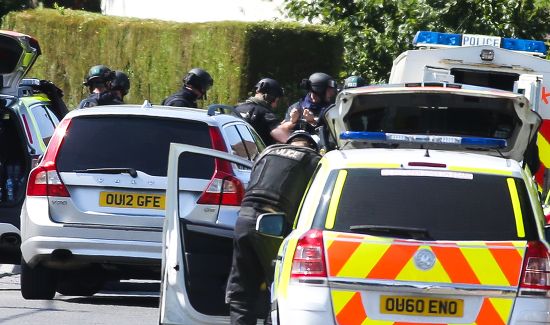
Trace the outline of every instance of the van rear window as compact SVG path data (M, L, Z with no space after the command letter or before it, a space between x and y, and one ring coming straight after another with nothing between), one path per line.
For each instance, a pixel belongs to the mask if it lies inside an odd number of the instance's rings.
M18 42L10 37L4 36L0 36L0 74L8 74L13 72L17 68L19 60L23 52L22 46L18 44Z
M359 226L374 226L425 229L432 240L531 240L537 238L537 231L526 188L522 180L498 175L446 172L423 173L421 170L404 173L400 170L361 169L348 169L336 212L333 229L339 231L350 232ZM515 193L515 204L519 204L521 208L515 215L511 192ZM512 192L509 187L516 187Z
M439 134L461 136L488 137L509 139L512 135L518 122L512 101L508 99L433 93L408 93L400 94L361 95L355 97L349 112L344 120L350 131L389 132L411 134Z
M59 171L64 172L94 168L132 168L154 176L167 176L168 155L170 143L180 143L211 148L211 142L207 123L189 120L136 116L114 116L83 116L73 118L57 157L56 163ZM181 159L179 173L180 177L187 177L208 179L212 176L214 168L214 160L210 157L188 154L184 154Z

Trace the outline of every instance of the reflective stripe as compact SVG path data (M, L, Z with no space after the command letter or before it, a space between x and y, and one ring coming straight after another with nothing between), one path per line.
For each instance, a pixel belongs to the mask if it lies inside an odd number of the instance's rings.
M417 324L444 325L448 323L437 323L429 322L429 317L425 317L422 323L418 322L412 322L374 319L374 315L368 316L365 306L367 302L363 300L366 296L362 296L360 291L331 290L331 296L335 318L338 325L358 324L359 325L402 325ZM460 323L463 325L506 325L514 302L514 298L489 298L485 297L478 306L479 310L474 322L470 323ZM374 301L368 300L369 304L379 305L381 301Z
M372 279L440 283L475 284L493 286L517 286L521 271L522 261L526 245L526 241L507 242L459 241L446 241L426 242L386 238L371 236L339 233L326 230L323 234L325 240L327 267L329 276L343 279ZM426 269L418 269L414 262L414 255L421 250L430 250L436 258L433 264Z
M542 163L546 166L550 166L550 145L546 138L540 133L538 133L537 142L537 143L539 150L539 158Z
M515 181L513 178L508 178L507 181L514 213L516 225L517 235L520 239L525 237L525 233L522 215L521 207Z
M513 171L503 170L494 169L482 168L462 167L458 166L449 166L448 169L454 171L470 172L475 173L494 174L498 175L513 176Z
M336 214L338 208L339 202L343 188L347 175L347 170L340 170L338 174L332 194L326 219L325 226L326 229L332 229L334 226Z
M347 165L346 163L346 168L371 168L375 169L392 168L401 168L401 165L399 164L385 163L387 164L381 163L348 163Z
M35 53L25 53L25 55L23 61L23 67L27 67L32 61L35 56Z

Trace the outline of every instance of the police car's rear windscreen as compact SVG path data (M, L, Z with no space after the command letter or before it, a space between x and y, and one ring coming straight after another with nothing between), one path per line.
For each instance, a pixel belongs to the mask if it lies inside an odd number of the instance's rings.
M350 226L364 225L419 228L426 229L433 240L532 240L538 238L524 183L521 179L514 179L521 208L521 216L515 217L507 177L498 175L476 174L470 179L446 177L411 176L383 176L380 169L349 169L339 202L333 230L350 232ZM519 235L518 226L524 230L524 238ZM515 222L523 222L520 226Z

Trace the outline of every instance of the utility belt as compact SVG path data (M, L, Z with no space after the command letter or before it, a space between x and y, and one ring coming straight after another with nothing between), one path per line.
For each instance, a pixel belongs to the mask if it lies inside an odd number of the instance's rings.
M242 203L242 207L249 207L254 208L254 209L263 213L280 213L281 209L271 204L259 202L246 202L246 201Z

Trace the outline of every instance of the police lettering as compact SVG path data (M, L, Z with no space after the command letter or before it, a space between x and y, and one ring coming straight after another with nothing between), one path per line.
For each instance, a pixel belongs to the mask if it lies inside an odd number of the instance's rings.
M270 153L276 155L295 160L300 160L305 154L302 152L296 150L290 149L280 148L282 149L277 149Z
M432 299L422 299L402 297L389 297L385 299L384 308L386 312L406 314L439 315L456 315L459 311L459 307L456 301Z
M493 37L473 36L463 35L463 38L462 45L467 46L471 46L488 45L498 47L500 46L500 38Z

